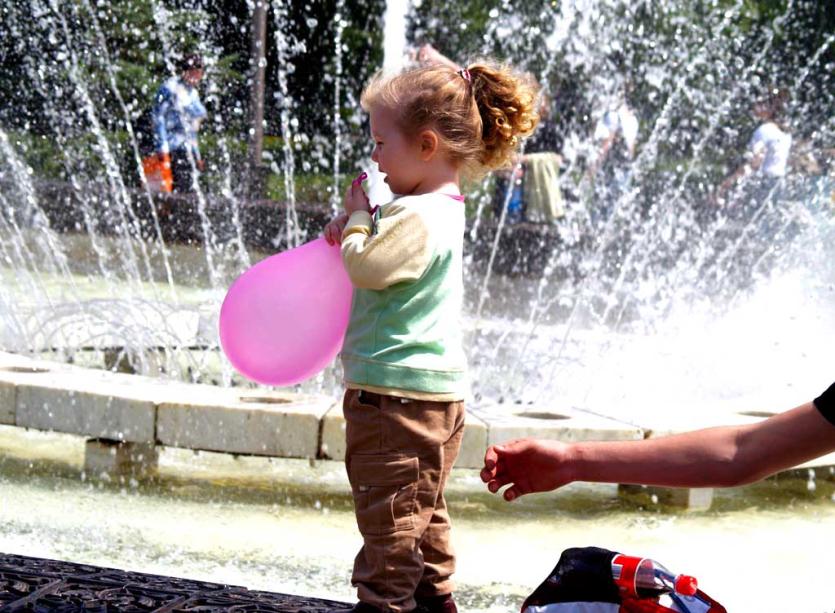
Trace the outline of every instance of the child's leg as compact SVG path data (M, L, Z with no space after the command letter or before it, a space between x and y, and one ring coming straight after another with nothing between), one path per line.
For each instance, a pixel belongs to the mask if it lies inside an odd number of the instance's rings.
M451 523L444 496L445 485L460 450L464 429L464 410L463 403L455 403L460 405L460 412L456 406L457 423L450 437L443 446L443 456L442 471L438 494L432 516L423 536L420 547L424 560L424 572L416 591L417 597L431 597L453 593L454 586L450 578L455 570L455 554L450 537Z
M424 555L421 550L421 542L434 514L445 475L444 448L463 423L463 403L445 403L413 401L349 390L346 394L343 408L346 420L346 464L354 498L357 522L365 543L355 559L352 580L357 587L360 600L386 611L407 612L415 609L414 593L424 574ZM449 578L454 560L445 549L440 565L445 579L438 587L449 591L453 588Z

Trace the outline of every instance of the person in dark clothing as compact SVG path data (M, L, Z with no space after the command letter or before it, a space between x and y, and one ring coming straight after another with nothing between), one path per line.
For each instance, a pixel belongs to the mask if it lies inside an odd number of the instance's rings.
M562 163L561 151L563 142L563 138L558 128L550 97L542 92L540 99L539 110L540 120L535 132L525 143L524 153L522 157L523 179L523 217L525 221L537 223L552 223L563 217L565 213L560 183L560 170Z

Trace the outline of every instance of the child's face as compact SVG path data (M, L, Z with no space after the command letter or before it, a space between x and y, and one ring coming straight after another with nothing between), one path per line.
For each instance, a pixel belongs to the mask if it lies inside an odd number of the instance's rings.
M385 181L394 194L405 195L412 193L417 187L422 179L421 171L424 165L421 155L421 148L419 139L408 139L396 124L396 117L394 112L384 107L371 107L370 112L371 133L375 143L375 147L372 154L372 160L377 163L380 171L386 174Z

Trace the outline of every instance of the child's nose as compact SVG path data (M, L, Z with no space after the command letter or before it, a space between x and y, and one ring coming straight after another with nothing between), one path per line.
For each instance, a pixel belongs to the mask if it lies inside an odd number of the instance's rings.
M376 146L375 146L372 152L371 158L376 164L378 161L378 150Z

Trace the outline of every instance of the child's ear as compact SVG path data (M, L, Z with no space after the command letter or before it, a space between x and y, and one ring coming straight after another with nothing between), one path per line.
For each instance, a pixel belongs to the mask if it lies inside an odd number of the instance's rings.
M440 142L437 133L433 130L423 130L420 134L421 158L425 161L429 161L438 151Z

